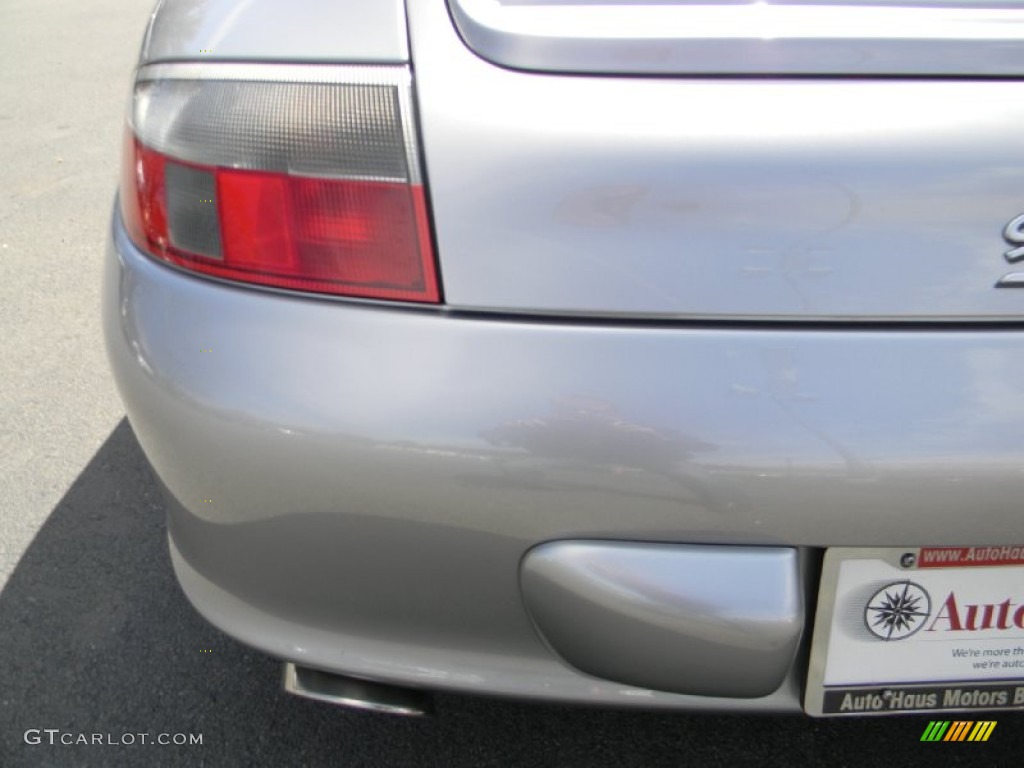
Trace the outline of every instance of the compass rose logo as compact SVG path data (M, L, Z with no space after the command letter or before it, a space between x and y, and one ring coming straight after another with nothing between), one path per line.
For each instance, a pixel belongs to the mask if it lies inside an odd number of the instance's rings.
M875 592L868 602L865 609L865 622L868 629L874 636L884 641L905 639L918 631L930 613L931 605L930 596L924 588L913 582L906 580L888 584Z

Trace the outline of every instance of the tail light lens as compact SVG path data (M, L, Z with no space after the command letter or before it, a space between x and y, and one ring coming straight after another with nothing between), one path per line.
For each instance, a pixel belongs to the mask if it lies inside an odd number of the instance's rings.
M235 281L301 291L393 300L438 303L440 296L412 114L409 71L403 67L361 67L222 64L193 65L169 64L143 67L137 76L125 145L121 199L123 218L132 241L155 257L191 271Z

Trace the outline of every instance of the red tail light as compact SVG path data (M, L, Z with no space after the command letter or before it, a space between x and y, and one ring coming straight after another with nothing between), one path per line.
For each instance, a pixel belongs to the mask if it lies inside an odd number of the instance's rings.
M125 226L136 244L156 257L189 270L229 280L302 291L404 301L435 302L440 300L424 192L420 178L406 71L396 67L277 67L262 65L157 65L140 70L132 110L131 131L127 137L121 197Z

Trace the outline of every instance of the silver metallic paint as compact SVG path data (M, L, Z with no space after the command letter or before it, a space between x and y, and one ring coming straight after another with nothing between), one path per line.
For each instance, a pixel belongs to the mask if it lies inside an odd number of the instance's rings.
M454 19L468 44L484 57L504 66L545 71L650 74L798 74L1018 76L1024 74L1024 36L1019 29L1024 17L1024 3L1001 0L986 2L878 2L822 0L815 2L726 2L682 0L655 3L632 0L577 2L539 0L447 0Z
M435 645L416 635L383 639L352 631L327 631L317 626L303 625L263 611L235 597L201 575L180 555L172 538L170 547L175 573L187 597L207 620L253 647L279 657L317 665L396 684L480 694L499 694L539 700L660 709L696 709L709 711L770 713L797 711L801 692L801 677L794 668L778 691L764 698L739 700L710 697L693 697L642 689L600 680L573 671L541 647L515 646L492 652L470 643Z
M523 605L518 574L523 555L543 541L583 539L798 548L809 594L812 546L956 544L1019 538L1024 330L818 329L632 324L623 315L868 318L1018 318L1020 301L990 287L1002 260L1001 227L1022 209L1021 83L708 81L559 77L509 72L486 63L464 48L441 1L409 0L419 103L446 287L455 306L605 316L601 322L471 316L249 290L183 274L138 253L114 219L105 274L104 324L111 364L133 427L167 492L172 561L187 596L210 621L252 646L302 664L399 684L594 703L752 711L797 711L801 664L767 697L741 700L662 693L591 678L567 666L543 643ZM400 0L294 1L164 0L145 39L142 62L208 58L259 61L400 63L409 59Z
M409 60L403 0L348 0L333 2L308 0L160 0L142 47L140 63L192 59L310 62L316 61L372 63L400 63Z
M804 626L804 589L797 550L788 548L631 543L600 541L560 541L543 544L531 550L522 561L521 578L524 601L540 632L555 652L576 668L597 677L643 688L702 696L750 698L764 696L779 688L792 666Z
M1024 81L580 77L515 72L489 64L463 46L441 2L409 0L409 21L425 160L447 301L453 306L577 315L829 319L1019 319L1024 311L1024 292L992 290L1005 271L1003 228L1024 206Z
M556 659L539 638L522 603L517 572L524 553L544 541L575 538L796 547L961 544L1018 539L1024 477L1023 332L1019 330L800 330L526 322L295 296L234 287L183 274L139 254L114 221L105 276L104 325L113 372L139 442L167 490L176 570L189 597L210 621L256 648L299 663L393 683L576 701L757 711L798 709L799 673L795 666L778 692L762 699L734 700L646 692L580 675Z

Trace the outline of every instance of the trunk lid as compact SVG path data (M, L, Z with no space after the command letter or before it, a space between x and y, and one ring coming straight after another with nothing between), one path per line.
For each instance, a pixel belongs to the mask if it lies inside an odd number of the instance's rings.
M1013 78L612 76L525 72L492 65L467 49L441 3L409 1L410 27L425 159L446 302L457 308L595 316L878 321L1020 320L1024 307L1024 290L995 287L1019 272L1009 255L1024 239L1024 82ZM488 2L493 12L564 10L580 19L607 6L578 2L558 4ZM686 3L661 3L642 8L686 10ZM452 7L473 7L474 0L451 0Z

